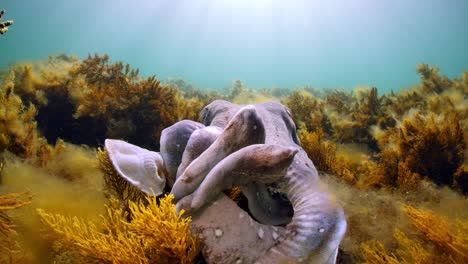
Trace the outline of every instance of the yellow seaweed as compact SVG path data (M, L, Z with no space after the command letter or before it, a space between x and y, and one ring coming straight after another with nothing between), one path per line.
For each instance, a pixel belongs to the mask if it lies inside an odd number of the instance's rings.
M403 209L410 219L412 224L423 234L426 239L432 242L444 252L450 256L454 263L466 263L468 260L468 221L457 221L451 224L446 218L428 210L423 210L410 206L405 206Z
M398 264L400 263L396 257L388 254L385 249L382 243L378 241L371 241L373 242L369 242L361 244L361 250L365 260L365 263L370 264Z
M0 263L22 263L27 261L27 257L24 251L15 239L18 232L15 229L16 225L13 220L8 214L9 211L18 209L31 203L31 196L26 193L9 193L7 194L0 195Z
M43 223L53 232L60 250L68 251L76 253L86 261L96 260L106 263L191 263L199 251L197 238L192 236L189 230L191 219L182 217L183 212L175 214L175 206L172 202L172 196L167 196L158 200L154 197L147 196L145 205L142 201L129 203L131 214L118 207L118 202L114 201L107 207L106 214L101 216L101 222L86 221L77 217L69 217L58 214L50 214L41 209L37 210Z
M150 253L151 259L157 263L191 263L197 254L199 249L197 238L190 234L190 227L191 217L182 217L184 212L183 210L177 214L175 212L175 206L172 202L173 196L169 195L160 199L158 203L155 197L146 197L148 205L130 202L130 207L132 219L127 228L143 240Z
M113 196L123 203L124 208L128 209L128 205L130 201L139 201L144 197L144 193L128 182L127 180L120 176L113 166L109 158L107 151L98 148L97 153L97 157L99 162L99 166L104 175L104 181L108 192Z

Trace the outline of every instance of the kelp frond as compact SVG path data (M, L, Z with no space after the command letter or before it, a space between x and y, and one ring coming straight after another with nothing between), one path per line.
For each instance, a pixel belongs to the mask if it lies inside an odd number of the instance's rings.
M160 199L158 204L156 198L147 196L146 198L148 205L146 206L142 203L138 203L130 202L130 208L133 220L128 224L128 228L145 242L145 246L152 249L151 259L157 263L191 263L198 253L199 247L198 242L196 237L191 235L189 230L191 221L191 217L183 218L183 210L176 215L175 205L172 202L173 196L169 195Z
M192 236L189 229L192 218L182 218L183 212L176 214L175 206L172 202L172 196L166 196L157 201L155 197L146 197L147 205L142 202L129 202L132 217L130 221L128 213L118 207L118 202L114 201L111 206L107 206L107 211L100 224L75 217L69 217L57 214L50 214L41 209L37 210L42 222L53 232L62 250L74 252L89 260L96 260L106 263L191 263L198 253L198 242L196 237Z
M17 209L29 204L30 204L31 197L26 193L10 193L8 194L0 195L0 231L3 235L8 236L11 234L15 234L14 228L14 224L11 223L11 219L7 214L8 211Z
M58 237L59 243L63 245L67 250L76 252L82 256L87 258L99 260L105 263L148 263L141 240L134 234L126 231L126 226L119 223L125 220L125 215L121 209L111 208L107 207L107 216L102 216L103 223L101 228L94 223L75 217L68 217L58 214L50 214L41 209L37 210L42 222Z
M393 236L399 245L399 250L398 248L397 253L401 258L403 263L414 264L422 264L429 263L431 256L429 252L425 249L421 243L414 240L408 238L405 233L398 229L395 229Z
M435 256L426 250L420 242L408 238L404 232L396 228L393 234L393 236L398 245L398 249L396 250L396 254L388 254L383 244L379 241L375 240L367 242L361 244L361 251L365 261L365 263L379 264L388 263L421 264L432 263L440 263L440 259L439 256Z
M410 206L405 206L403 209L410 219L412 224L424 235L424 238L434 243L439 248L441 252L446 253L456 263L468 263L468 222L464 221L464 222L457 220L455 224L449 222L446 218L431 211L418 209Z
M27 257L24 250L20 247L19 243L15 240L14 235L16 235L15 226L14 222L7 213L9 211L18 209L31 203L31 196L27 193L10 193L8 194L0 195L0 263L23 263L27 262Z
M388 254L385 249L384 245L381 242L377 241L373 241L369 242L363 243L361 245L361 252L364 258L366 264L398 264L400 263L396 257Z

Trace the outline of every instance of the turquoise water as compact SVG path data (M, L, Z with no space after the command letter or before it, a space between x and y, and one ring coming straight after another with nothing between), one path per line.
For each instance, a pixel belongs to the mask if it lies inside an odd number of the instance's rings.
M439 66L443 74L453 77L468 69L468 0L442 0L276 0L106 0L13 0L0 2L0 7L7 10L4 19L13 19L15 23L7 34L0 36L0 69L19 61L33 60L64 52L85 58L89 53L108 53L113 60L121 60L139 68L144 75L156 74L158 78L180 77L200 88L219 88L230 86L233 79L241 79L247 87L259 88L276 86L283 87L295 87L307 84L315 87L352 89L357 86L377 86L380 91L396 90L416 84L419 79L415 71L416 65L421 62Z

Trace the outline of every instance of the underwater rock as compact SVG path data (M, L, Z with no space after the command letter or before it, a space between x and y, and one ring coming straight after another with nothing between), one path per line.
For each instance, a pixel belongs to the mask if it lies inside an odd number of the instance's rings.
M278 235L284 233L284 228L260 224L256 221L247 213L238 207L236 203L223 194L220 194L216 200L200 210L192 217L192 230L202 242L202 252L207 263L248 263L253 263L269 249L274 245ZM258 234L262 234L261 238Z

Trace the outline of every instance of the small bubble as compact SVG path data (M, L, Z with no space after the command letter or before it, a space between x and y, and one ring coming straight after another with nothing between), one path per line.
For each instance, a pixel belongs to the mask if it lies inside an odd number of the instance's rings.
M216 229L215 232L215 236L217 237L221 237L223 235L223 231L220 229Z
M275 232L273 230L272 236L275 241L278 239L279 235Z
M321 233L323 233L325 231L324 228L320 228L319 231Z
M258 232L258 235L260 239L263 239L264 233L263 229L261 227Z

